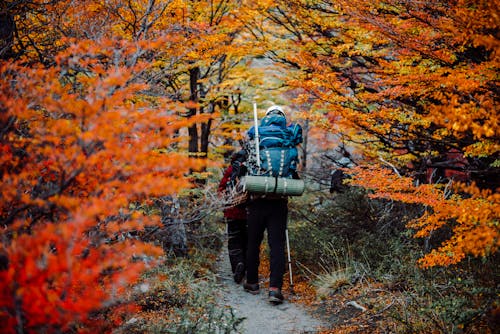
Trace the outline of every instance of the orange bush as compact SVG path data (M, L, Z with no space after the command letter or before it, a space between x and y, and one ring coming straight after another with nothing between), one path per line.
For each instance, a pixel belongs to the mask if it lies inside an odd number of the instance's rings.
M169 110L177 107L170 101L158 98L152 106L142 95L148 87L141 83L137 74L145 68L143 63L131 64L128 60L140 46L128 42L95 44L84 41L72 46L57 56L56 65L49 68L42 66L27 67L5 62L0 64L0 148L3 153L0 159L0 176L3 184L0 193L1 245L0 252L5 256L6 268L0 271L0 322L7 325L3 330L13 333L20 330L28 332L54 332L71 329L95 331L101 324L89 318L91 312L123 302L124 291L162 253L159 248L141 242L133 236L147 226L160 223L158 216L146 216L133 210L130 204L150 197L173 193L190 186L185 177L186 170L200 168L200 162L192 160L180 153L161 154L158 149L167 147L176 140L174 136L178 129L196 120L181 120Z
M423 205L426 209L426 213L421 217L410 223L408 227L415 230L415 238L426 238L445 226L452 227L452 236L439 247L419 260L421 267L446 266L460 262L468 255L483 257L493 254L500 248L500 230L499 226L500 212L500 195L487 190L480 190L475 185L468 186L457 184L454 188L454 194L450 194L450 190L441 185L424 184L416 185L410 177L401 177L387 169L372 167L357 167L353 173L352 184L373 190L371 198L383 198L413 204Z

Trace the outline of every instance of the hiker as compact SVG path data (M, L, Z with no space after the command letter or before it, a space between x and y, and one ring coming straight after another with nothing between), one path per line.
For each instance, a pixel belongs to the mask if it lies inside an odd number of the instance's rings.
M237 284L241 283L244 277L246 268L247 228L247 221L245 203L241 203L234 206L229 207L224 210L224 217L227 224L228 248L229 258L234 280ZM246 175L246 166L243 164L246 159L246 150L240 150L232 155L230 164L226 169L218 187L218 193L235 193L234 190L238 182L240 177Z
M350 178L350 176L344 172L343 168L351 168L355 166L352 160L346 157L342 157L341 159L335 162L339 167L331 172L330 179L330 187L329 192L332 193L336 192L339 193L344 193L348 189L348 185L344 184L344 180Z
M288 209L288 201L287 196L272 194L250 194L247 206L248 242L246 263L247 267L247 275L244 290L252 294L258 294L260 287L258 281L259 253L265 230L267 230L268 242L270 250L270 278L268 298L272 304L281 304L284 299L282 292L283 278L285 271L285 250ZM258 155L261 162L257 167L249 161L254 155L251 150L256 133L254 126L248 131L249 175L255 167L254 175L268 175L273 177L282 177L299 178L296 169L298 159L297 152L294 144L282 144L294 141L293 131L286 126L286 116L281 106L272 106L267 111L258 128L259 135L262 139L259 143L262 155ZM298 142L302 141L301 128ZM272 157L277 157L277 161L271 161Z

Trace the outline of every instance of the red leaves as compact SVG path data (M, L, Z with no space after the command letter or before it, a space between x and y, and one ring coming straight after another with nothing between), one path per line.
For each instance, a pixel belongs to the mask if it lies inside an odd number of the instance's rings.
M130 207L130 202L171 194L191 185L185 176L189 168L197 169L202 163L177 152L162 153L158 151L174 142L175 131L186 124L170 110L177 107L161 97L152 102L140 99L145 86L139 82L132 83L143 68L141 64L128 66L126 59L116 58L119 62L112 67L100 66L93 52L104 52L90 43L81 43L58 55L58 66L51 68L29 68L3 63L0 81L0 103L6 114L16 120L11 132L0 138L0 174L2 178L0 213L3 223L1 252L7 255L10 263L6 271L0 271L0 321L12 330L17 326L28 332L53 332L69 330L73 326L99 331L99 323L89 319L90 313L108 306L123 303L126 289L136 282L146 267L145 257L151 265L162 252L159 248L132 239L128 236L160 221L158 216L144 216ZM137 46L124 42L118 46L129 53Z
M1 283L0 292L2 297L0 307L7 310L0 317L10 321L9 317L17 312L22 312L26 318L26 323L21 325L28 330L34 330L43 326L50 332L57 329L68 330L70 326L87 322L89 313L111 303L113 304L119 301L124 289L137 280L145 265L139 261L130 262L133 255L140 254L158 255L159 251L153 247L130 242L115 246L103 244L99 246L92 245L82 232L84 221L76 221L60 224L48 224L35 229L34 236L24 235L15 239L7 249L10 265L7 271L0 272Z

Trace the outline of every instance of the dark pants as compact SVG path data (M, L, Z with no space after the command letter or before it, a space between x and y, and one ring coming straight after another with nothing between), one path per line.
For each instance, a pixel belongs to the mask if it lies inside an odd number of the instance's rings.
M232 271L234 274L237 264L241 262L244 264L246 263L246 257L247 235L247 221L244 219L227 219L228 249L229 257L231 265Z
M286 199L278 199L274 200L268 199L258 199L247 205L248 235L247 258L247 283L258 283L258 269L260 262L259 256L260 246L263 239L264 232L267 228L268 242L270 250L270 287L282 288L285 269L285 244L288 209Z

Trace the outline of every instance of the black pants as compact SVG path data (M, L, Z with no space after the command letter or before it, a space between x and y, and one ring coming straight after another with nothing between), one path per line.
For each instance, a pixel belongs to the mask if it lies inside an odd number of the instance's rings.
M228 250L231 267L234 274L237 264L241 262L245 264L246 262L247 233L247 221L244 219L227 219Z
M258 283L258 269L260 262L259 256L260 246L263 239L264 232L267 228L268 239L268 243L270 250L270 287L282 288L285 269L285 249L288 208L286 199L259 199L252 202L247 206L248 228L247 265L247 283Z

